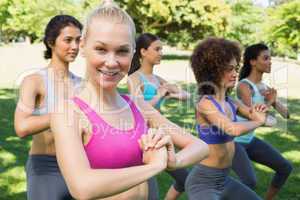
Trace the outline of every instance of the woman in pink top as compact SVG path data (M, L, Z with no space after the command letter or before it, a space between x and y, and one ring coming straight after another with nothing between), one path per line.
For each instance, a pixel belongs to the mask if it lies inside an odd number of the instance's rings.
M51 127L54 132L58 163L72 196L77 199L93 199L97 198L114 199L125 199L146 200L148 196L148 189L147 180L167 168L172 169L181 168L198 162L207 156L208 148L206 144L169 121L150 105L142 99L121 96L117 90L117 85L129 70L135 47L135 26L130 16L111 1L105 1L102 5L90 13L85 24L81 45L82 54L86 60L86 68L87 82L80 94L66 102L61 102L61 113L56 113L51 116ZM182 150L175 154L173 143Z

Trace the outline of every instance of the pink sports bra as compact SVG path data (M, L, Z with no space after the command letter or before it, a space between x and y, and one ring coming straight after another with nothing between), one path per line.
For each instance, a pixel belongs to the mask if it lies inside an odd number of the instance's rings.
M107 123L88 105L82 100L77 97L74 97L73 100L78 107L82 110L87 117L89 121L92 125L92 135L89 142L84 148L89 161L91 167L95 169L104 168L108 169L123 168L139 165L143 164L142 159L142 151L139 146L138 141L142 134L147 133L148 128L145 120L140 112L135 105L129 98L128 96L122 95L124 99L129 105L134 117L134 128L127 130L123 130L117 129L113 127Z

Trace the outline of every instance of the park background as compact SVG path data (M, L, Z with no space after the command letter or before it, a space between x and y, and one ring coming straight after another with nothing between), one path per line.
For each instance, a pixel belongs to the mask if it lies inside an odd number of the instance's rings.
M166 101L163 105L162 111L169 119L195 133L194 126L194 104L196 100L196 87L194 78L189 65L189 56L195 44L199 41L209 36L218 36L239 41L243 47L256 42L264 42L269 45L272 50L273 59L272 72L264 77L265 82L276 88L282 101L288 105L292 117L288 120L284 120L277 115L278 124L272 128L258 128L258 137L267 141L279 150L294 166L293 172L277 199L282 200L299 200L300 166L300 89L299 83L300 71L300 0L225 0L116 0L116 2L132 16L137 26L137 33L150 32L158 35L164 43L164 57L162 63L155 67L155 72L171 82L175 82L191 92L194 96L187 102L181 102L173 100ZM57 14L72 14L83 22L85 14L102 1L94 0L0 0L0 200L21 200L26 199L26 184L24 168L31 142L31 138L19 139L15 134L13 126L13 115L18 95L17 87L24 76L47 65L47 61L43 59L43 53L44 47L41 43L45 26L51 17ZM263 197L274 171L261 165L255 164L258 181L256 192ZM161 200L172 181L168 175L163 173L158 176ZM84 60L80 57L71 65L72 72L84 77ZM119 87L121 92L127 92L124 79ZM188 199L184 195L181 199Z

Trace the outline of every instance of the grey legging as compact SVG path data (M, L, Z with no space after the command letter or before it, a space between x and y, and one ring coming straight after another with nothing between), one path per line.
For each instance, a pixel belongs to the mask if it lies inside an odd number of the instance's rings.
M269 144L255 137L254 137L250 143L239 143L235 142L235 155L234 155L232 168L239 177L244 184L251 188L255 188L257 182L255 172L251 163L251 160L269 167L271 168L276 172L272 180L271 184L273 187L280 188L285 182L290 174L292 170L292 166L289 161L288 161L274 148Z
M27 200L71 200L73 199L69 192L66 184L63 178L59 169L57 161L55 156L43 155L30 155L27 161L26 165L27 187ZM148 200L159 200L159 195L157 183L154 177L148 180L149 189Z
M183 169L179 169L172 171L164 171L166 172L171 176L172 176L174 180L173 187L174 187L176 191L180 192L184 192L184 187L186 179L188 175L188 170L184 168Z
M73 199L70 194L67 187L65 182L61 174L58 166L57 161L55 156L43 155L30 155L27 161L26 167L27 185L27 200L68 200Z
M173 186L177 192L184 192L185 187L184 189L185 182L189 172L188 171L187 169L176 169L178 170L170 171L164 171L166 172L171 176L172 176L174 180ZM154 177L153 177L148 181L149 187L149 200L158 200L159 198L159 189L157 181L158 180Z
M213 168L202 165L196 165L190 172L187 178L185 185L185 190L188 196L189 200L239 200L243 199L244 200L260 200L261 198L253 191L246 186L230 177L228 175L230 168L222 169Z

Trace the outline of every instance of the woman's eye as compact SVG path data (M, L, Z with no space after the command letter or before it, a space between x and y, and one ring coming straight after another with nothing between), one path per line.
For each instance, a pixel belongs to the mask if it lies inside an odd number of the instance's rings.
M120 49L122 50L118 50L117 53L123 55L125 55L129 53L129 50L127 49Z
M106 52L105 51L105 49L101 48L96 48L96 51L102 53Z

